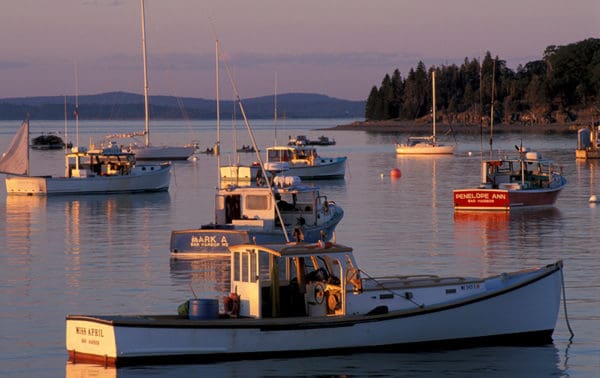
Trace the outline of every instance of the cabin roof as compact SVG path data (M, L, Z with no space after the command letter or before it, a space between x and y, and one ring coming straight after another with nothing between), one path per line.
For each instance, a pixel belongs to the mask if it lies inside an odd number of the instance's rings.
M261 245L251 244L242 244L230 246L231 252L240 252L245 251L248 249L258 249L262 252L265 252L277 256L286 257L303 256L322 255L349 252L354 250L350 247L339 244L328 242L322 244L322 245L311 243L312 244L292 242L285 244L265 244Z

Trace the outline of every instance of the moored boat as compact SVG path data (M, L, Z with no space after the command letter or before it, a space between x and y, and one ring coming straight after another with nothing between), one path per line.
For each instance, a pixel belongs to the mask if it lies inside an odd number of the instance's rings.
M517 208L553 206L560 192L568 182L559 169L551 160L542 158L541 153L519 147L519 158L507 158L483 161L481 167L481 183L479 187L453 190L454 210L486 210L507 211Z
M436 132L436 102L435 79L435 71L432 71L432 135L428 136L409 136L406 143L396 143L395 146L396 153L402 155L452 155L455 151L455 145L444 144L437 141Z
M138 165L134 154L122 151L119 147L111 146L106 148L89 150L84 147L73 147L65 156L65 177L41 176L30 176L29 171L29 155L27 143L29 122L25 120L7 152L0 160L0 172L7 173L5 181L7 194L12 195L35 195L121 193L155 192L168 190L170 182L170 175L171 163L165 163Z
M304 135L298 135L294 137L289 136L288 144L289 146L302 145L318 145L322 146L335 145L336 143L335 139L322 135L316 140L309 139Z
M229 246L251 242L264 243L284 242L299 239L312 243L333 238L335 229L344 214L343 208L320 193L319 187L303 185L297 177L278 176L273 178L274 184L271 188L249 181L244 185L230 185L224 181L225 186L217 191L215 198L215 215L213 223L205 224L198 229L174 230L171 234L170 249L172 258L195 258L200 256L215 255L229 256ZM260 184L262 176L258 176Z
M358 267L351 248L333 243L306 244L289 243L281 245L239 245L231 247L231 294L223 300L223 311L219 312L218 300L213 298L189 300L187 310L181 306L181 314L151 315L67 315L66 320L66 346L70 361L99 363L116 366L139 363L193 362L317 354L321 355L366 350L412 350L430 347L466 347L478 345L538 345L551 343L560 305L563 265L561 261L541 267L494 275L484 278L426 275L399 275L388 277L372 277Z
M63 149L66 145L61 137L53 133L46 133L32 139L31 144L31 149L44 150L48 150ZM72 146L68 146L69 148Z
M267 154L265 166L266 170L273 174L281 174L293 176L297 176L304 180L327 179L335 179L344 178L347 157L343 156L339 157L322 157L317 154L316 148L304 145L296 145L294 146L274 146L267 148Z

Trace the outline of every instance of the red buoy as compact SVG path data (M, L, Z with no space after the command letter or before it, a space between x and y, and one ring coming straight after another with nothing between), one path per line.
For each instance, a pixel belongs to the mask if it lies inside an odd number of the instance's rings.
M393 178L399 178L401 177L401 173L400 169L396 168L395 168L390 171L390 177Z

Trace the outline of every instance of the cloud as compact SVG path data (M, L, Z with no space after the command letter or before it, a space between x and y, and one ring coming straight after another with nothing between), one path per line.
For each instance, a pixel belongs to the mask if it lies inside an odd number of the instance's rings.
M125 0L81 0L81 4L84 5L105 6L119 6L125 3Z
M20 69L29 67L29 63L25 62L15 61L4 61L0 60L0 70L11 69Z

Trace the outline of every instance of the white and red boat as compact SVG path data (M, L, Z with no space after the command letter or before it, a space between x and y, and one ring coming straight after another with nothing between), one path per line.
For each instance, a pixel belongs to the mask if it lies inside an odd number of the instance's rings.
M568 182L559 169L551 160L541 158L541 153L520 148L520 157L513 159L488 160L482 162L481 171L481 183L479 187L453 190L454 210L483 210L508 211L515 208L553 206L560 192Z

